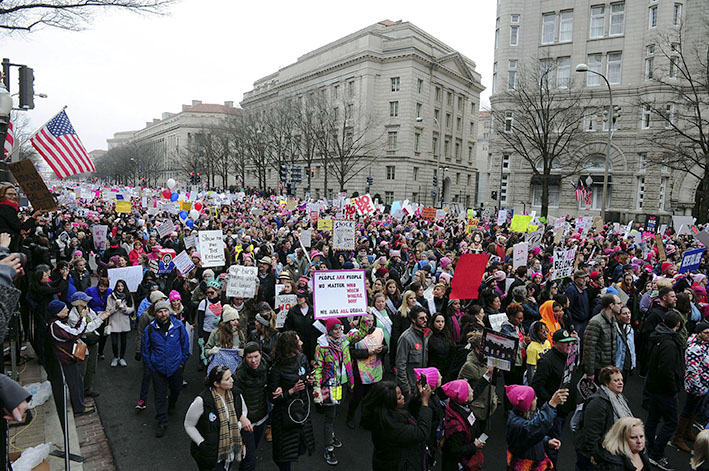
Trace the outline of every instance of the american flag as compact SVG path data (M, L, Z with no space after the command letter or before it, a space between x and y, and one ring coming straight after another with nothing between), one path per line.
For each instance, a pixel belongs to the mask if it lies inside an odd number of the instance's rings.
M95 168L84 147L70 122L66 112L62 110L31 138L31 143L60 179L76 174L95 171Z
M572 183L573 188L574 186L577 203L578 201L582 201L584 200L586 196L586 191L582 184L576 185Z
M13 149L15 139L14 134L13 126L12 122L9 122L6 137L4 144L4 158L6 159L9 154Z

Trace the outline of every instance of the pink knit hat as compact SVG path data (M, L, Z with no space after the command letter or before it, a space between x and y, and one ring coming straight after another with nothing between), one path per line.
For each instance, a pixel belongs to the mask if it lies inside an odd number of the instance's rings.
M170 301L177 300L181 300L181 296L179 292L175 290L172 290L169 294L169 299Z
M434 367L430 367L428 368L414 368L415 375L417 380L422 376L420 375L425 375L428 384L434 389L438 386L441 378L439 371Z
M470 392L470 387L467 381L462 379L458 379L447 383L442 386L442 389L449 398L455 402L459 404L463 404L467 402Z
M451 261L449 257L442 257L439 263L441 267L445 269L447 267L451 264Z
M535 397L535 393L532 387L520 385L511 385L509 386L505 386L507 397L515 409L521 412L526 412L531 406Z

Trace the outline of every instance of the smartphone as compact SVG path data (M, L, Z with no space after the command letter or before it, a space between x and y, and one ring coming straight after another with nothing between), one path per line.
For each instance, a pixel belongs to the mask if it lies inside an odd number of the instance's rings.
M484 433L477 439L481 442L486 442L488 438L488 435L485 433Z
M427 379L425 375L423 374L421 374L420 378L419 376L419 381L422 387L425 387L427 384Z

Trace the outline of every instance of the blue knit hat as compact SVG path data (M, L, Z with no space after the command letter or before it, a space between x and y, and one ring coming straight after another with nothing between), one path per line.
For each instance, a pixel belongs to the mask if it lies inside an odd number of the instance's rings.
M50 315L50 316L54 317L59 313L65 308L66 308L66 304L64 302L57 300L51 300L48 306L48 311Z

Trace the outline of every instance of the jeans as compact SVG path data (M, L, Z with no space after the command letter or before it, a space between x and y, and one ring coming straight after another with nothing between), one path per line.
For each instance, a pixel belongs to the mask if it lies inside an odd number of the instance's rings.
M160 372L152 371L152 375L155 399L156 417L159 426L167 426L167 414L169 409L174 408L180 392L182 388L183 376L183 369L179 368L172 376L167 376Z
M120 332L118 333L111 333L111 337L112 351L114 358L124 359L127 345L127 338L128 332ZM120 340L120 353L119 350L119 338Z
M93 390L94 380L96 371L98 356L98 344L87 346L87 355L85 360L81 362L81 369L84 376L84 391L87 392Z
M152 377L152 373L148 367L143 360L143 377L141 383L140 393L139 398L140 401L146 402Z
M562 436L567 417L566 415L557 414L548 435L551 438L556 438L560 440ZM547 451L547 455L550 459L554 465L555 470L557 467L557 463L559 452L559 450L555 450L549 447L548 447Z
M84 390L83 381L80 369L77 363L69 363L71 364L61 365L69 392L70 399L72 407L74 413L80 413L85 410L84 397Z
M334 424L337 414L337 410L340 405L333 405L329 406L323 406L324 412L324 422L323 427L325 448L332 446L334 437Z
M682 417L688 418L696 415L699 411L703 402L704 396L700 396L687 393L685 403L682 411L680 415Z
M658 460L664 457L664 450L667 443L676 429L678 424L678 394L671 394L649 393L649 408L645 428L648 454L651 459ZM660 420L663 422L659 432L657 430Z
M243 442L246 448L246 455L242 460L239 469L241 471L255 471L257 459L256 451L266 426L266 422L253 427L253 433L242 429L241 432Z

